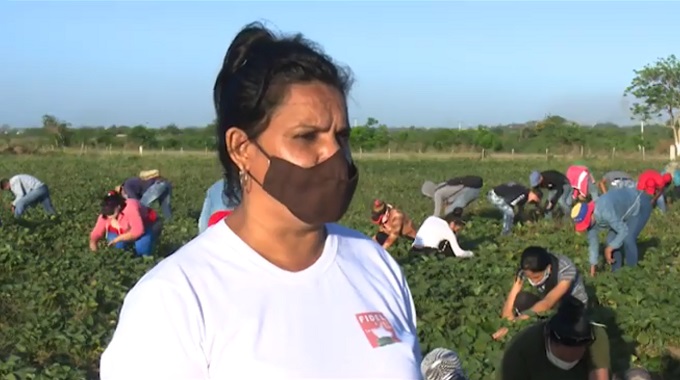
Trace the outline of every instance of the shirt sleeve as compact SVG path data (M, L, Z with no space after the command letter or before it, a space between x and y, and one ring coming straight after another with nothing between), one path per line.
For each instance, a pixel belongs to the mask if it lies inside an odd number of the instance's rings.
M559 281L568 281L573 282L577 276L577 272L576 268L573 264L571 265L561 265L559 269L558 278Z
M557 205L558 201L562 196L564 193L564 186L559 184L555 184L555 188L554 189L555 191L553 196L550 200L552 208L553 208Z
M597 265L599 260L599 254L600 250L599 241L599 236L598 234L599 230L597 226L593 226L588 232L588 236L589 256L590 265Z
M93 229L90 234L90 241L97 241L103 237L106 232L107 225L107 221L108 220L104 219L100 214L95 225Z
M171 284L160 281L138 283L125 298L117 326L110 343L102 355L100 362L100 380L117 380L130 379L205 380L209 379L207 360L201 346L203 327L198 311L200 307L196 304L195 296L187 291L181 291Z
M19 200L25 196L25 194L21 181L18 179L14 179L10 181L10 189L15 196L15 198L13 202L12 203L13 207L14 205L15 207Z
M457 240L455 233L451 232L451 233L447 240L448 240L451 246L453 252L456 257L472 257L473 253L470 251L466 251L461 248Z
M600 325L594 325L595 340L589 348L590 370L598 369L610 369L611 365L610 350L608 335L604 326Z

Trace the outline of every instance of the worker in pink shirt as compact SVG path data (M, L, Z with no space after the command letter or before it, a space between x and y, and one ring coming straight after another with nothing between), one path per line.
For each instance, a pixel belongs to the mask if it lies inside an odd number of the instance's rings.
M573 190L572 198L582 201L586 201L589 195L592 200L597 200L599 195L595 180L588 168L586 166L578 165L572 165L567 170L566 175Z
M90 236L90 250L97 251L97 242L105 236L109 246L121 249L133 248L137 256L147 256L151 255L154 244L160 234L162 226L154 210L142 205L135 199L125 199L119 192L111 191L105 197L102 202L100 214Z

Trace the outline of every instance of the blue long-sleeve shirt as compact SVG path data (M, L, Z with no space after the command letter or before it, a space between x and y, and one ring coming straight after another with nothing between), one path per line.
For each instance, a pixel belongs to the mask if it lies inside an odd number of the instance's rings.
M612 230L616 232L616 237L607 245L612 248L617 249L621 247L629 232L626 221L627 222L629 218L638 214L640 209L640 204L642 192L638 190L630 188L623 188L619 189L613 189L598 198L595 202L595 206L592 217L596 223L589 229L588 234L590 257L597 257L599 253L599 238L598 233L602 230Z
M226 181L221 179L217 181L207 190L205 199L203 205L198 224L199 234L207 229L209 219L215 212L229 210L233 210L238 205L238 201L235 199L231 199L226 195L225 190Z

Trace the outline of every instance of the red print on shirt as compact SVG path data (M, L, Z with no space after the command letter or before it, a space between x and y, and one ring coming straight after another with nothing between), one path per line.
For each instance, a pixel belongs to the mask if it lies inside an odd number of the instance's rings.
M356 318L372 347L375 348L395 343L400 341L388 319L380 312L368 312L356 314Z

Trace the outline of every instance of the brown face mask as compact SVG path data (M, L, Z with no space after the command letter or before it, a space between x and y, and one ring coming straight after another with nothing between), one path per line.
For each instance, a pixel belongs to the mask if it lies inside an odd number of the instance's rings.
M341 148L328 159L310 168L304 168L277 157L272 157L261 148L259 144L253 142L269 160L269 166L266 172L263 183L259 183L249 172L250 177L257 183L272 197L288 208L290 212L303 222L312 225L319 225L338 221L346 212L352 199L358 183L358 171L354 163L347 159Z

